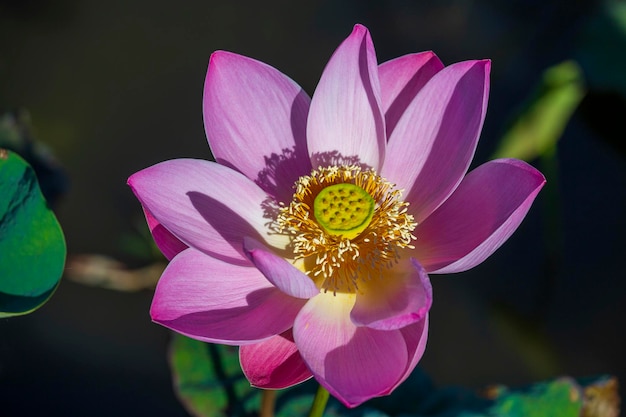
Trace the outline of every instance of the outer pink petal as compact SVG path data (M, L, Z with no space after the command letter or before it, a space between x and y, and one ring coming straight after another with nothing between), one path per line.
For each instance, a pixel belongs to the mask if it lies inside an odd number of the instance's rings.
M288 296L270 284L256 268L235 265L213 258L190 248L177 255L168 265L157 285L150 313L154 321L185 335L203 341L235 345L258 342L283 332L292 327L296 315L305 301Z
M203 106L205 129L213 155L220 164L235 168L260 185L264 190L283 201L291 197L292 186L299 176L310 173L311 168L306 147L306 122L310 101L308 95L292 80L274 68L259 61L229 52L217 51L211 57L205 83Z
M254 239L245 237L244 240L244 249L251 262L255 265L272 284L287 294L293 297L307 299L319 294L320 290L316 286L312 279L305 274L288 261L272 252L271 250Z
M424 319L409 326L400 329L407 345L407 350L410 358L403 376L387 393L390 393L409 377L419 361L421 360L426 348L428 333L429 318L428 313Z
M416 322L422 321L427 314L432 304L432 289L429 278L425 270L416 260L410 262L404 262L394 271L385 275L379 279L374 278L359 285L360 291L357 295L355 305L351 312L351 318L353 323L358 326L364 326L381 330L390 330L399 329Z
M354 304L354 295L327 292L319 295L309 300L298 315L294 325L294 338L302 356L319 383L344 404L349 407L354 407L371 398L387 393L404 374L409 360L405 341L400 330L381 331L365 327L357 327L350 320L349 313Z
M379 65L379 71L382 105L385 116L387 137L390 136L401 116L417 94L432 77L444 67L438 57L431 51L406 55L386 62Z
M163 226L184 243L208 254L233 260L248 262L242 250L243 236L251 236L277 246L284 244L277 235L269 235L266 226L268 219L264 217L263 207L270 199L268 195L246 177L231 169L212 162L189 159L177 159L163 162L138 172L129 178L128 182L141 203L154 217Z
M179 253L188 247L165 228L144 208L144 212L148 226L156 244L167 259L170 260Z
M468 174L451 197L429 217L417 227L414 233L418 238L415 242L415 255L430 273L448 273L465 271L479 264L489 256L509 238L524 218L536 196L545 183L545 179L541 173L527 163L512 159L501 159L485 163Z
M260 343L242 346L240 350L240 362L245 376L253 386L266 389L283 389L302 382L312 377L311 373L304 362L294 342L291 329Z
M377 169L381 165L384 158L386 142L384 119L381 108L380 89L375 51L369 32L364 26L356 25L352 33L337 49L326 66L312 99L307 128L308 148L314 166L327 166L338 158L340 162L364 164Z
M389 140L387 155L381 175L405 191L405 200L411 203L410 210L418 222L422 221L440 205L457 187L466 172L473 157L486 112L489 87L490 60L461 62L445 68L432 77L409 105L397 124Z

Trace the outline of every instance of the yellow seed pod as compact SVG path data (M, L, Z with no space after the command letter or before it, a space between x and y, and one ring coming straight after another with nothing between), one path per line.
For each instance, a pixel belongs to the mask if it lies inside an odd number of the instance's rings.
M365 190L355 184L347 183L341 183L326 187L319 192L314 201L314 215L318 223L328 233L334 235L340 235L348 239L353 239L365 230L372 220L375 208L375 201Z

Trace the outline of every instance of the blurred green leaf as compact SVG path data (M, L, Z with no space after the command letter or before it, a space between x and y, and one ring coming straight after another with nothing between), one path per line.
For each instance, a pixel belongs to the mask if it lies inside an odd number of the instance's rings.
M175 392L189 413L197 417L239 417L256 415L260 407L262 390L251 387L241 370L237 347L205 343L177 334L173 334L169 352L170 365L173 375ZM277 391L275 416L282 417L306 416L310 410L316 386L313 380L285 390ZM355 414L355 410L349 410L331 398L327 412L323 415L337 417L341 416L362 417L363 413Z
M579 417L582 408L583 400L580 388L574 380L567 378L563 378L548 382L536 384L526 391L510 391L504 387L498 395L496 403L489 411L489 416L514 417Z
M17 296L0 292L0 318L23 315L27 314L32 312L44 304L45 304L55 291L58 285L58 284L48 291L38 296Z
M35 309L44 303L54 291L62 275L66 254L65 240L60 226L54 214L48 206L41 192L35 175L31 167L19 155L0 148L0 225L0 317L4 317L25 314Z
M303 416L307 416L311 408L313 397L312 393L304 394L290 397L289 400L281 404L276 413L276 417L286 417ZM323 416L328 417L326 413Z
M170 366L172 370L174 379L174 385L177 395L185 407L192 415L200 417L219 417L252 415L254 410L259 410L261 391L251 387L241 371L238 356L238 348L200 342L174 333L170 348Z
M577 417L617 417L619 402L616 379L609 377L592 378L582 382L566 377L539 383L520 389L511 389L504 386L493 387L481 395L470 389L459 387L435 388L426 374L419 367L394 393L387 397L375 398L354 409L348 409L331 397L324 413L325 417ZM200 342L174 333L170 351L170 365L173 373L175 390L188 412L197 417L241 417L258 415L262 391L251 387L240 369L237 348ZM308 416L317 384L312 380L295 387L277 392L275 416L280 417ZM602 410L603 414L598 414L595 410ZM581 414L582 410L590 412Z
M575 62L566 61L545 71L541 82L516 119L502 138L499 146L495 153L493 158L516 158L528 161L552 153L569 120L585 94L582 72Z

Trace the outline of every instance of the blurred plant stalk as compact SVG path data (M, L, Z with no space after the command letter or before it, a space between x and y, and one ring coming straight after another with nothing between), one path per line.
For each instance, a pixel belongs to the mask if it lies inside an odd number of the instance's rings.
M167 263L158 261L144 267L131 269L122 263L114 259L104 255L91 254L89 255L75 255L70 257L66 270L65 277L70 280L78 283L90 286L100 287L112 290L131 292L154 288Z

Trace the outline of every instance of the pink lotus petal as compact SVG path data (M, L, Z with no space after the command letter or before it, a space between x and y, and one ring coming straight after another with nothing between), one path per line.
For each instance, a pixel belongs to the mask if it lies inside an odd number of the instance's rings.
M144 213L148 226L156 244L166 258L170 260L182 251L188 247L165 228L144 208Z
M284 332L292 326L296 315L305 301L288 296L277 289L254 267L237 266L211 257L190 248L175 257L167 267L157 285L150 313L154 321L178 332L202 341L235 345L258 342Z
M311 373L304 362L294 342L291 329L283 333L261 342L254 344L242 346L240 350L240 361L244 374L252 386L265 389L283 389L301 383L312 377Z
M407 346L400 330L382 331L364 327L357 327L350 320L350 311L354 304L354 295L328 292L322 293L308 301L296 318L293 330L295 340L301 354L317 381L344 404L349 407L354 407L369 399L389 391L404 374L409 360L407 353Z
M310 173L311 168L306 145L306 122L310 101L308 95L292 80L274 68L259 61L229 52L217 51L211 57L205 83L203 105L205 129L213 155L218 163L238 170L261 186L264 190L282 201L288 201L292 195L291 188L299 176Z
M490 61L469 61L451 65L438 72L420 91L399 120L389 140L386 160L381 172L382 176L405 191L405 200L411 203L409 210L415 217L416 221L421 222L441 204L457 187L467 170L474 154L486 112L489 84Z
M307 128L308 147L314 167L326 166L337 157L348 163L361 163L377 169L384 159L386 140L383 114L381 108L380 87L378 77L378 71L374 47L368 30L360 25L356 25L352 33L337 49L326 66L312 99Z
M365 326L380 330L390 330L399 329L423 319L427 315L432 303L432 289L428 275L421 265L416 261L411 262L406 260L392 270L387 271L382 277L368 280L360 283L355 305L351 312L352 322L357 326Z
M536 196L545 183L545 179L541 173L527 163L512 159L501 159L485 163L468 174L451 197L418 227L414 232L418 239L414 242L416 257L430 273L448 273L464 271L478 265L503 244L516 229L524 218Z
M279 235L268 235L266 224L268 219L264 218L263 205L269 198L258 186L241 174L226 167L208 161L188 159L178 159L163 162L138 172L129 178L128 183L144 207L170 232L184 243L206 253L240 262L249 263L242 250L243 236L252 236L259 240L264 240L275 247L286 244Z
M287 294L293 297L307 299L319 294L320 290L316 286L312 279L297 268L287 260L275 254L269 249L254 239L246 237L244 240L244 251L250 260L263 274L271 283Z
M400 330L405 340L410 361L408 363L403 376L386 394L390 393L409 377L424 354L426 347L428 335L428 329L429 319L427 314L424 319L401 329Z
M389 138L398 121L416 95L431 78L444 67L440 59L431 51L405 55L383 63L379 65L379 71L382 105L385 116L387 137Z

